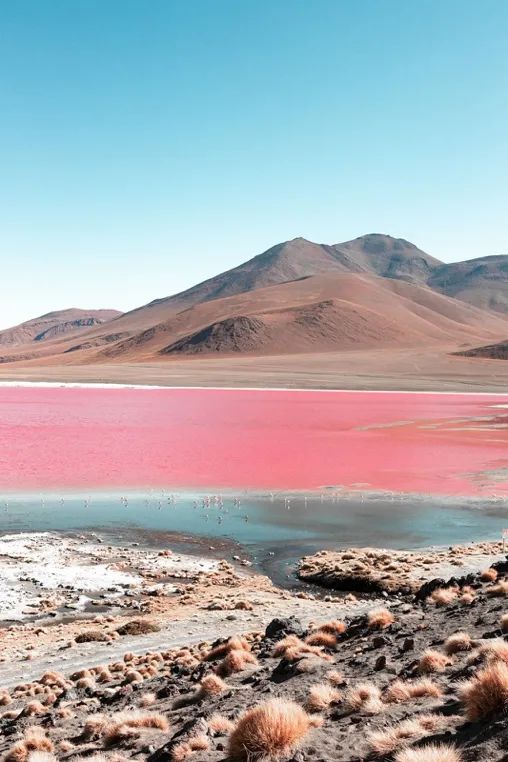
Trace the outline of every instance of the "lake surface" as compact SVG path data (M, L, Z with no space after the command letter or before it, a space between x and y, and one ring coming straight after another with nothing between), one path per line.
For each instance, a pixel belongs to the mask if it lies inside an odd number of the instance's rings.
M11 491L114 488L118 490L160 488L206 490L320 490L334 485L352 490L397 492L461 496L508 495L508 396L497 395L414 393L145 388L24 387L0 386L0 494Z

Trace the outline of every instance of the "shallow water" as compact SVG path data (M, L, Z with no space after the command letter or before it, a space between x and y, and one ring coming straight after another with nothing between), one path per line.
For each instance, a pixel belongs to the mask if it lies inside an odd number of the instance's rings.
M0 532L45 531L101 530L120 538L124 532L132 538L136 529L157 533L168 533L213 539L230 539L250 549L253 555L275 549L282 554L289 547L303 551L316 547L362 545L401 548L443 545L487 539L500 539L502 530L508 523L508 507L502 504L467 501L396 498L390 499L372 496L304 495L261 497L247 494L216 497L190 493L172 494L155 490L149 493L99 494L48 494L37 496L11 495L0 502Z

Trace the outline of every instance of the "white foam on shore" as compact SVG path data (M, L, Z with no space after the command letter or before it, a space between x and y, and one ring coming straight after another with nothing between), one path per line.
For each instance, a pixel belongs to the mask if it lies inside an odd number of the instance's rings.
M360 389L304 388L282 387L244 387L172 385L157 385L128 383L74 382L17 381L7 381L0 381L0 387L71 388L98 389L128 389L151 390L180 390L250 392L332 393L363 394L388 394L429 395L452 396L463 396L508 397L508 392L486 392L474 391L468 392L456 391L406 390Z

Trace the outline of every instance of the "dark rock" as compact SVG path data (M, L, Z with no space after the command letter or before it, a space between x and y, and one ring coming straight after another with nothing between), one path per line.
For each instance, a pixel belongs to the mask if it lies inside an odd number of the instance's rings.
M289 617L287 618L274 618L267 626L265 632L265 636L267 639L276 640L281 639L288 635L293 634L299 637L303 637L305 630L300 620L295 617Z
M376 660L374 667L375 671L380 671L384 669L385 669L387 661L386 656L382 653Z
M402 650L405 652L412 650L414 650L415 644L414 638L410 637L409 637L404 640L404 641L402 645Z

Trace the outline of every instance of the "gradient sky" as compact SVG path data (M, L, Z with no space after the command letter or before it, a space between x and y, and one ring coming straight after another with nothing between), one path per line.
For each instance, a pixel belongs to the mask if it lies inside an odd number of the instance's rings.
M121 0L20 0L2 3L0 34L0 227L2 295L0 302L0 328L51 310L74 306L128 309L172 293L237 264L280 241L300 236L332 244L369 232L383 232L408 239L446 262L508 251L508 47L508 2L504 0Z

